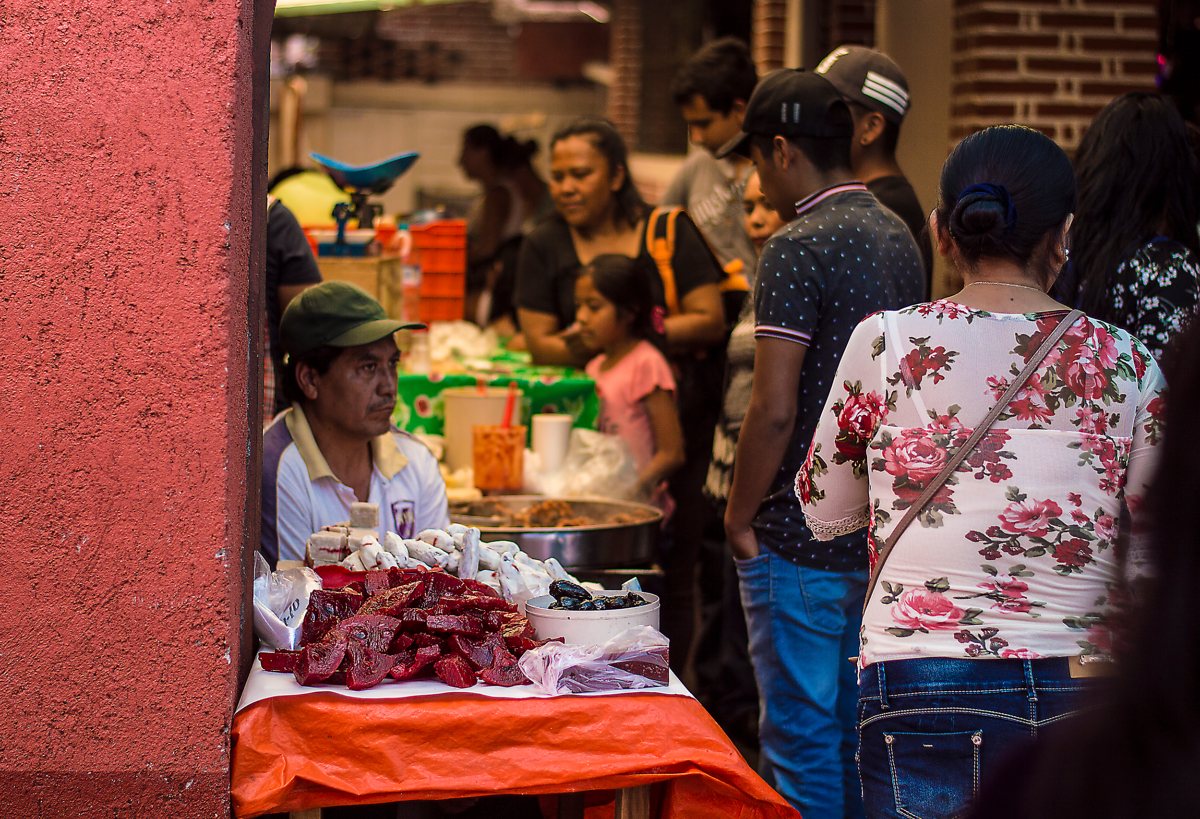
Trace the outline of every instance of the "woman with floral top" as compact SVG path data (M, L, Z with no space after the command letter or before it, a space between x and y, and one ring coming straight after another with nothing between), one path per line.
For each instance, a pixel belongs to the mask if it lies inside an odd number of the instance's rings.
M1075 162L1079 201L1071 237L1072 261L1055 291L1066 302L1126 330L1145 343L1157 360L1196 312L1200 296L1200 236L1197 231L1198 172L1184 121L1170 101L1151 93L1137 92L1117 97L1096 116L1079 147Z
M1096 679L1075 678L1078 669L1094 670L1112 644L1111 629L1131 579L1140 573L1141 498L1160 436L1161 375L1148 350L1127 332L1097 320L1079 317L1002 412L997 422L899 538L866 605L860 647L859 754L868 816L957 816L975 793L982 776L1006 751L1078 709L1080 696ZM872 560L907 511L1069 311L1046 294L1063 263L1075 196L1071 165L1062 150L1040 133L1020 126L997 126L969 136L956 147L943 168L938 206L930 230L967 284L951 298L874 315L859 323L848 344L796 489L814 534L826 538L867 526Z

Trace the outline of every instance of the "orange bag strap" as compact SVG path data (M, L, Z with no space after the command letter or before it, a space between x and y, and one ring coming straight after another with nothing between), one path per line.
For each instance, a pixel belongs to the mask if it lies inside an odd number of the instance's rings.
M646 248L658 268L664 291L664 300L668 315L675 315L681 312L676 281L672 261L674 255L676 222L683 209L679 207L656 208L649 214L646 230Z

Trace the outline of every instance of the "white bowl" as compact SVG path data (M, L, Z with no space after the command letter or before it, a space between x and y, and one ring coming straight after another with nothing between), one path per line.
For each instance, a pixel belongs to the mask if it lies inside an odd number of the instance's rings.
M660 598L656 595L642 591L637 593L650 602L645 605L623 609L596 611L556 610L547 608L556 600L549 595L532 598L526 602L525 613L540 640L562 638L565 643L583 645L601 645L614 636L632 627L646 625L658 630L660 625ZM594 592L594 596L619 597L626 595L625 591Z

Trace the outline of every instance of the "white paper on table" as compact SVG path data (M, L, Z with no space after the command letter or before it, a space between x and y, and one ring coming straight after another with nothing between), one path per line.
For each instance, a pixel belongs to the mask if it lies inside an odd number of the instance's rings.
M694 697L671 671L668 686L641 689L550 695L538 693L532 685L522 685L508 688L477 683L470 688L462 689L447 686L439 680L413 680L397 682L388 678L372 689L361 691L352 691L343 685L321 684L314 686L300 686L291 673L265 672L256 656L235 713L255 703L269 698L317 693L330 693L354 699L386 700L450 694L463 694L500 699L545 699L554 696L585 697L631 694L655 694Z

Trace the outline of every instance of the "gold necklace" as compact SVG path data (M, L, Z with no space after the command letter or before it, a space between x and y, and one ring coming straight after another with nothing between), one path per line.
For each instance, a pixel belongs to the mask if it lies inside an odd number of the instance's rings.
M975 281L965 286L968 287L978 285L989 285L1006 286L1015 288L1028 289L1036 291L1045 295L1046 291L1039 287L1015 283L994 281Z

